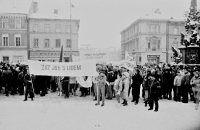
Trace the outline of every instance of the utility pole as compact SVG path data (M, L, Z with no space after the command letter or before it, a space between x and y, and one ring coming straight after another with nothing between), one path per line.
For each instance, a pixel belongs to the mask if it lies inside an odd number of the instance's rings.
M72 33L71 20L71 9L72 5L71 4L71 0L69 0L70 2L70 59L72 63L72 38L71 37Z

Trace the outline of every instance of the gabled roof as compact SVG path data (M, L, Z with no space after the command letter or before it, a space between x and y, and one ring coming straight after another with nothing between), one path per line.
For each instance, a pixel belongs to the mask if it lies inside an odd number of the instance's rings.
M0 13L5 13L20 14L28 14L30 6L32 2L32 0L0 0Z

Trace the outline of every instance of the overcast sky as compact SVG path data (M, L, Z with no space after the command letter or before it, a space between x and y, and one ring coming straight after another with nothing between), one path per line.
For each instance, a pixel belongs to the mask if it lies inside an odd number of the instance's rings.
M82 44L89 44L93 47L101 48L110 47L120 47L120 40L121 42L120 32L124 29L134 21L140 17L145 16L145 14L151 13L153 9L159 8L163 16L167 16L168 17L172 16L175 18L182 18L184 11L189 10L190 2L192 0L70 0L74 6L72 10L72 18L80 19L79 42L79 46ZM55 8L59 9L62 13L66 13L69 18L69 0L33 0L38 1L39 5L39 11L51 11Z

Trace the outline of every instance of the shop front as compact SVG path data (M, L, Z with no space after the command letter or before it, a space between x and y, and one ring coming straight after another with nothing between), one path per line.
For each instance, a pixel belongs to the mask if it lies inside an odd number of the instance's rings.
M148 63L153 64L159 64L160 60L160 55L147 55L147 59Z
M60 51L31 51L30 54L30 59L32 60L43 61L54 62L58 62L60 58ZM63 62L69 62L70 60L70 52L68 51L64 51L63 54ZM74 51L73 50L72 55L77 56L79 55L79 53L77 50L76 52Z

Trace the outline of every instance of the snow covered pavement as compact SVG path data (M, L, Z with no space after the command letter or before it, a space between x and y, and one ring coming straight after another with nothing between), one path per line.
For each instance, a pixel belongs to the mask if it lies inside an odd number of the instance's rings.
M200 130L200 109L195 110L195 104L191 102L184 104L180 102L169 101L167 100L159 100L159 112L147 111L148 107L144 107L141 99L138 105L134 105L129 98L128 106L122 106L119 108L116 107L116 100L106 100L104 107L94 105L96 102L90 97L71 97L68 99L64 99L64 97L57 96L57 93L51 93L43 97L37 96L32 102L29 98L27 102L23 102L24 96L11 96L7 97L1 94L0 95L0 130Z

